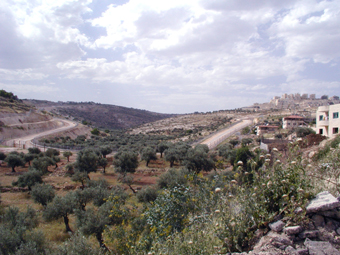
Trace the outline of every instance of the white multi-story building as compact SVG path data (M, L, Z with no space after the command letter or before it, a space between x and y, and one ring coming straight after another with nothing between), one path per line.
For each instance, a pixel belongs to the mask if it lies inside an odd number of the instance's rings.
M318 107L316 114L316 129L317 133L328 137L332 138L338 134L339 134L340 122L339 114L340 110L340 104L336 104L334 105L322 106Z

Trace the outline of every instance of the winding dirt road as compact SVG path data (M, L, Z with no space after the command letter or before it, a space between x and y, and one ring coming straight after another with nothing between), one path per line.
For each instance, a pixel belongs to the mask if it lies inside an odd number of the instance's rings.
M27 149L28 148L33 147L33 144L31 142L33 139L41 137L55 133L68 130L73 128L77 126L79 124L68 120L60 119L52 119L54 120L62 123L63 126L50 130L34 134L22 137L9 140L6 141L5 144L6 145L13 148L23 148Z
M215 134L202 142L200 143L208 145L209 149L213 149L214 148L228 138L237 132L241 130L247 126L252 125L253 121L253 119L251 118L246 118L248 119L244 119L228 128L220 131Z

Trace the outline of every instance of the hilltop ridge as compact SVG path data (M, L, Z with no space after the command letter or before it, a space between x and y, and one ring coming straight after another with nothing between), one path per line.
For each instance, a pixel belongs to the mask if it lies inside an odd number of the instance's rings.
M171 117L175 116L175 114L164 114L137 109L113 105L90 102L54 102L43 100L26 100L24 102L42 111L47 111L65 117L88 124L101 128L118 129L123 129L135 127L147 123Z

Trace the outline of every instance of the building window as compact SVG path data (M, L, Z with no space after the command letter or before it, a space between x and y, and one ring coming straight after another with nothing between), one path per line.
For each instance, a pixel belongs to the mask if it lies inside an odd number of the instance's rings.
M322 135L323 133L323 129L319 129L319 134Z
M339 118L339 112L334 112L333 115L333 119Z
M323 115L320 115L319 118L320 121L324 120L323 119Z
M337 134L339 131L338 127L334 127L336 128L333 128L333 134Z

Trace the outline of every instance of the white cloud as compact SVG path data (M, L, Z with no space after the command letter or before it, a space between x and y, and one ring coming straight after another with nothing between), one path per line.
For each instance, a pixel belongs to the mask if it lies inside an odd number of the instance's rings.
M8 84L0 83L1 88L14 93L15 94L20 94L21 96L37 94L43 94L47 95L60 91L60 89L59 88L45 85L40 86L36 85L24 84Z
M340 57L340 32L339 28L340 20L340 1L299 1L289 13L283 16L283 17L273 24L271 29L272 37L282 39L285 43L285 49L287 56L297 58L307 58L312 59L316 62L327 63Z
M12 80L10 81L19 80L41 80L48 77L47 76L47 75L42 73L36 72L32 69L28 68L30 69L18 69L14 70L4 69L0 69L0 77L4 80Z
M236 104L244 103L248 105L253 101L258 101L286 89L293 90L305 89L308 85L313 86L314 92L325 90L338 90L338 80L324 80L309 74L310 66L316 63L324 65L326 73L334 70L330 66L338 66L340 57L340 2L321 0L289 0L283 1L261 0L175 0L171 1L139 0L131 0L119 5L115 0L110 1L111 5L103 6L106 2L98 0L67 0L53 1L5 0L0 3L0 32L5 40L0 40L0 82L10 81L14 84L28 84L33 80L39 81L43 91L49 91L49 82L54 81L57 89L67 85L75 91L81 83L86 100L97 92L94 87L111 86L119 95L119 89L133 87L136 94L151 91L157 95L157 101L146 95L137 100L126 97L124 103L143 105L148 109L155 108L154 104L173 104L173 113L177 109L182 112L195 107L210 109L226 106L225 101ZM59 92L60 98L66 98L62 88ZM163 105L163 109L171 108Z

